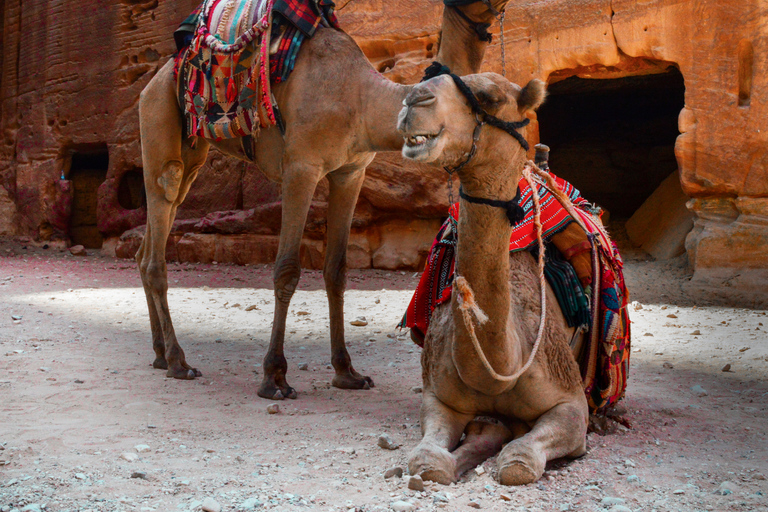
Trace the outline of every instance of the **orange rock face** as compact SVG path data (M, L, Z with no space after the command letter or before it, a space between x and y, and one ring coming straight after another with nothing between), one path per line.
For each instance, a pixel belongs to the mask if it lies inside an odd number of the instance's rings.
M626 0L586 0L510 1L503 31L507 77L520 84L537 77L553 84L570 76L605 79L658 73L673 65L683 75L685 92L675 150L684 193L696 200L689 204L697 220L685 246L696 268L768 268L768 238L764 218L768 200L768 77L765 67L767 4L763 2L724 3L713 0L658 0L639 3ZM97 194L98 230L108 240L144 223L140 183L141 164L137 108L138 94L174 50L170 33L195 5L197 0L82 2L53 2L49 0L8 0L2 14L2 135L0 154L0 232L60 238L69 235L55 215L64 207L54 184L62 174L74 180L90 166L98 166L104 177ZM244 261L241 252L252 251L250 258L272 258L271 241L279 231L280 187L264 179L254 166L240 164L213 152L179 213L168 257L204 260ZM349 254L353 267L418 268L433 231L446 213L447 200L444 173L403 162L398 154L380 154L370 166L357 208ZM437 51L442 1L340 0L337 4L341 25L356 39L376 68L395 81L414 83ZM305 264L318 267L323 251L326 186L320 183L306 232ZM500 72L502 56L498 23L483 69ZM137 240L134 232L115 245L119 254L129 255ZM535 121L528 135L532 141L539 140ZM728 247L738 239L738 256ZM727 208L712 207L727 201Z

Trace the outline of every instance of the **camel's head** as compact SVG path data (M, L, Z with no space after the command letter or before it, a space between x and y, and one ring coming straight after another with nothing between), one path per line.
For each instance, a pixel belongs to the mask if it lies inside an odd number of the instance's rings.
M454 167L466 160L472 147L478 120L467 99L449 75L440 75L415 86L406 98L398 119L398 129L405 139L402 153L405 158L441 166ZM536 109L543 101L545 94L545 84L538 80L530 81L523 89L495 73L482 73L461 78L477 99L481 108L489 114L507 122L514 122L524 120L526 112ZM484 126L477 134L478 155L474 159L487 161L487 157L508 161L518 153L521 159L525 153L518 141L503 130L490 126ZM524 129L519 129L520 134L524 134ZM491 147L494 151L485 151Z

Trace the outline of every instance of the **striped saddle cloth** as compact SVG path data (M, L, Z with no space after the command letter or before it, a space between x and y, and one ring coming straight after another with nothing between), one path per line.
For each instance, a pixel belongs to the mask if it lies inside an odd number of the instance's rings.
M270 74L276 72L278 81L286 80L292 70L301 44L305 37L311 37L322 23L337 28L337 21L333 13L334 5L330 0L205 0L182 24L174 35L178 50L175 60L174 72L177 79L177 92L180 106L184 109L186 135L192 137L200 136L212 140L242 137L258 132L259 128L277 124L279 115L270 88Z

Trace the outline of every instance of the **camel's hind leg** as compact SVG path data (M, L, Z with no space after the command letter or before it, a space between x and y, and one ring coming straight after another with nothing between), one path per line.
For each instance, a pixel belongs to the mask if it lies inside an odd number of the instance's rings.
M466 436L453 454L457 464L456 477L460 477L465 472L481 464L486 460L500 452L503 446L514 438L514 433L503 425L481 420L473 420L467 426L464 432Z
M332 363L336 373L332 383L336 387L344 389L368 389L374 386L372 379L355 371L345 344L344 319L344 295L346 284L346 256L351 224L357 199L363 182L365 167L354 171L328 175L330 190L328 202L327 225L327 247L324 265L324 276L327 295L329 302Z
M170 315L167 299L167 270L165 258L166 243L178 207L183 200L207 155L208 143L201 140L195 149L182 144L182 129L180 113L176 102L172 72L172 62L168 62L152 80L141 94L139 109L145 186L147 201L147 228L144 239L136 256L147 300L155 355L154 368L168 369L166 376L183 379L192 379L202 374L189 366L176 338Z
M585 399L578 403L574 402L564 403L554 407L540 417L528 433L507 444L498 457L499 479L503 485L522 485L534 482L542 476L547 461L563 457L578 457L586 453L586 434L588 419L588 412Z

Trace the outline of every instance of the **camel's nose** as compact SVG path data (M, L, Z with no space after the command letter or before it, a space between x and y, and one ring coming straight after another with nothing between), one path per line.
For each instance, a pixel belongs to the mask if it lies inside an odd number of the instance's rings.
M406 97L403 102L404 107L426 106L435 102L436 98L435 94L428 87L421 85L417 85Z

